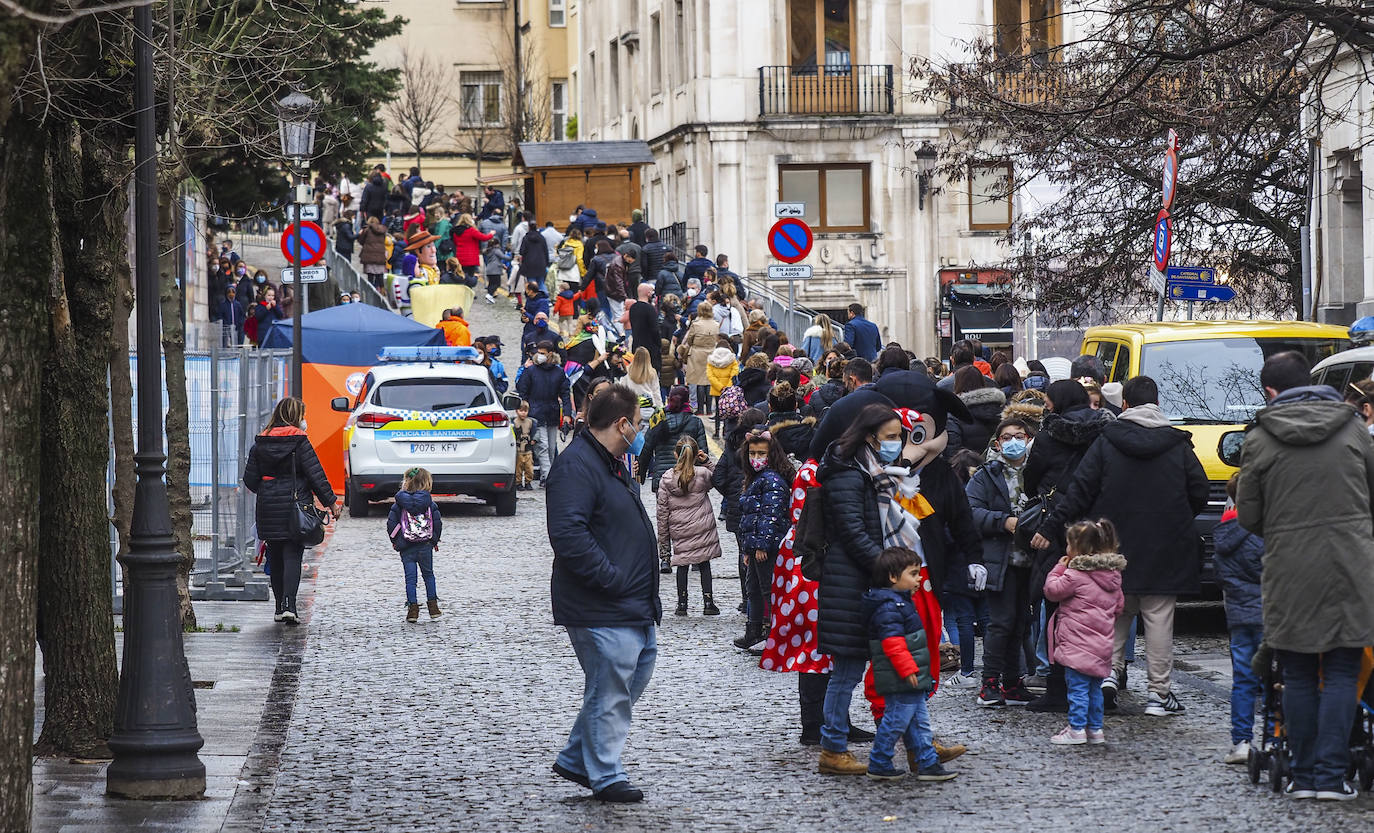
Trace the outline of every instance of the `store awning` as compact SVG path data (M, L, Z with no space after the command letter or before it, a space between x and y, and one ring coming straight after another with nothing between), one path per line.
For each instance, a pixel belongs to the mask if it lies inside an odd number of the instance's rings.
M969 306L955 305L950 307L960 334L980 336L992 334L1010 334L1012 330L1012 318L1010 305L986 306Z

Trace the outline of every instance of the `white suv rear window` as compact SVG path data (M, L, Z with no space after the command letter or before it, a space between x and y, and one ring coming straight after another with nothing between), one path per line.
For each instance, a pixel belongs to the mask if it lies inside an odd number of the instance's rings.
M377 387L373 399L373 404L382 407L405 410L428 411L441 411L482 407L494 404L490 389L479 381L458 379L416 379L384 382Z

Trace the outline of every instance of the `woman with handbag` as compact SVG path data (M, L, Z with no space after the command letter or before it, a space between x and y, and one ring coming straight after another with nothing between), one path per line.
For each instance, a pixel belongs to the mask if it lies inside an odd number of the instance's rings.
M243 475L244 486L256 494L256 515L257 537L266 543L266 554L275 602L275 620L298 624L296 598L300 580L303 549L320 543L326 516L338 517L335 495L305 432L305 405L300 398L288 397L277 402L269 423L250 449ZM326 509L322 511L314 506L317 498Z

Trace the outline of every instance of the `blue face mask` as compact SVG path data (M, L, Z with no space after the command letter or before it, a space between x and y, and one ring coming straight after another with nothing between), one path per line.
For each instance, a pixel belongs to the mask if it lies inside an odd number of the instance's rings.
M639 456L643 449L645 444L645 440L646 432L637 430L633 441L629 441L629 447L627 450L630 455Z
M1028 448L1028 443L1022 439L1017 438L1001 442L1001 455L1006 459L1012 461L1017 461L1021 459L1026 455Z
M880 446L877 452L877 458L884 464L890 464L896 461L900 455L903 444L901 440L880 441Z

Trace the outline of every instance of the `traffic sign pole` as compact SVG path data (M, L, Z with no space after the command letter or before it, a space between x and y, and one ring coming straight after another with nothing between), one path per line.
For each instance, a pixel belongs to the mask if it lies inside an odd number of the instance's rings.
M301 271L304 254L302 250L302 228L303 222L300 217L300 202L295 202L294 207L296 216L293 231L294 252L293 267L293 325L292 368L292 396L303 399L302 340L303 313Z

